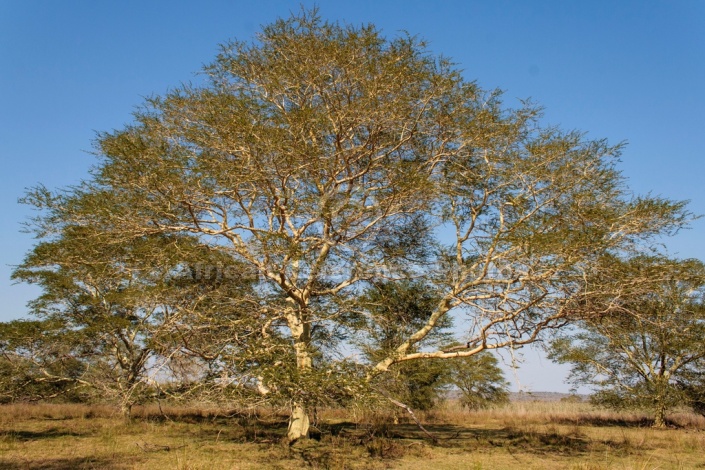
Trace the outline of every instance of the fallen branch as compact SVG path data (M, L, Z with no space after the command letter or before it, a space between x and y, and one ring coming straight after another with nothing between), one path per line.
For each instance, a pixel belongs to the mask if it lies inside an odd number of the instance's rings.
M395 399L388 394L382 390L376 390L386 398L392 403L397 406L407 411L414 421L419 429L435 443L438 443L438 438L433 435L426 429L424 427L416 416L412 409L407 405Z
M167 445L162 445L150 444L145 442L144 444L136 443L137 447L141 449L144 452L152 452L167 451L174 450L182 448L186 446L185 444L180 446L174 447Z

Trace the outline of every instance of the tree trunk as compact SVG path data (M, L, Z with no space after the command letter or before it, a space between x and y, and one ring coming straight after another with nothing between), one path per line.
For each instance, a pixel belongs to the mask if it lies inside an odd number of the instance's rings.
M130 421L131 419L131 414L132 404L128 403L121 403L120 408L121 413L125 421Z
M658 403L655 411L653 427L658 428L664 428L666 425L666 406L662 403Z
M304 373L312 368L312 360L309 350L311 338L311 333L310 324L305 321L306 317L300 311L298 316L291 315L288 319L289 326L294 340L294 347L296 358L296 363L298 371ZM304 403L298 401L294 401L290 417L288 429L288 438L291 443L299 439L308 437L309 427L310 421Z
M301 404L295 403L292 408L289 423L287 436L290 442L293 442L301 438L308 437L309 427L309 418L305 409Z

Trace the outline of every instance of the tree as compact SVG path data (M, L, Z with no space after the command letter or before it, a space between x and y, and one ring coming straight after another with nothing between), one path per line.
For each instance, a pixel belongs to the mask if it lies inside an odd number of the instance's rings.
M697 260L673 260L657 256L640 256L625 260L607 258L589 282L590 289L606 292L602 297L594 296L591 303L580 301L586 315L577 334L567 333L553 343L551 355L557 362L572 364L571 380L576 384L589 384L599 388L592 400L613 407L638 407L650 409L654 417L654 427L664 427L667 409L688 402L688 389L705 365L705 305L702 298L705 293L705 266Z
M268 306L261 349L263 357L279 350L280 372L270 380L284 380L291 395L290 440L308 435L308 387L323 377L348 380L350 357L340 362L318 362L315 358L336 346L328 340L363 333L356 318L363 314L358 298L367 285L381 281L419 280L434 290L437 301L427 319L374 364L359 364L362 380L372 380L396 364L422 359L472 356L486 349L519 346L536 340L542 330L563 325L569 312L564 308L596 257L681 226L689 218L683 204L655 198L632 198L614 164L621 148L538 125L540 110L528 103L515 110L503 108L499 92L487 92L464 80L449 60L432 55L418 38L404 36L387 41L374 26L355 27L325 22L312 10L265 26L254 43L232 42L223 47L215 62L205 68L207 84L188 86L149 100L129 127L99 136L96 143L101 161L89 179L76 189L53 193L39 186L26 199L44 212L37 222L39 233L61 220L96 227L117 240L162 234L189 236L260 273L259 304ZM431 351L417 350L417 345L452 316L465 317L465 346Z
M80 391L82 387L81 377L85 372L85 364L75 359L76 350L69 331L57 321L36 321L17 320L0 324L0 403L45 400L59 397L71 401L86 398Z
M701 364L694 370L690 371L678 380L678 388L685 397L687 402L695 413L705 416L705 364Z
M427 321L438 301L435 290L421 283L408 281L397 282L378 282L368 288L361 302L366 314L365 335L360 335L359 344L368 361L374 364L388 356L412 333L424 325ZM449 365L442 360L421 362L417 361L397 364L391 367L387 374L376 377L372 384L397 400L417 410L428 410L435 406L443 399L449 384ZM451 318L444 318L444 324L439 326L422 341L415 345L416 351L426 348L439 348L452 342L451 326Z
M473 356L454 358L449 360L435 359L424 361L407 361L394 364L385 375L377 376L373 383L375 387L382 387L387 394L415 409L428 411L442 401L453 387L459 391L461 405L472 409L480 409L496 404L502 404L508 401L507 384L494 356L484 351ZM438 302L436 289L418 282L402 281L398 282L380 282L369 287L362 300L368 319L361 347L370 362L375 364L382 358L388 357L409 335L425 325ZM453 342L452 327L452 318L444 317L434 330L408 352L416 352L424 350L453 349L458 345Z
M42 295L30 303L31 311L42 322L13 322L3 327L1 339L6 360L16 371L26 370L23 388L27 391L30 383L57 396L59 389L47 389L46 384L62 385L64 391L79 389L85 394L90 392L120 406L124 416L129 417L132 406L143 401L159 388L159 382L167 379L180 351L169 338L176 333L184 315L213 297L220 287L201 279L192 279L186 265L190 259L215 265L214 257L186 240L175 243L178 237L159 235L142 237L123 242L108 242L104 234L91 228L64 223L54 228L59 231L57 238L39 243L13 274L13 278L37 284L43 289Z
M449 382L460 391L459 399L461 406L473 410L477 410L505 404L509 402L508 384L504 378L504 374L499 367L496 357L486 351L475 355L448 361L448 372Z

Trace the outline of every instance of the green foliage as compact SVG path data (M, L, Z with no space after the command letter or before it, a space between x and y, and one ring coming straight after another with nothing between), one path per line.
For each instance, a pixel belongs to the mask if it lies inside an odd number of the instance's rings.
M416 410L429 410L435 408L444 400L449 389L449 374L447 362L436 360L434 361L413 361L393 366L388 373L378 379L375 383L375 387L383 389L390 396Z
M438 300L433 289L418 282L406 281L402 282L379 282L369 288L364 295L361 303L368 315L368 320L364 326L364 342L360 342L360 346L371 362L376 362L392 354L411 332L415 331L427 322ZM412 361L394 365L388 374L378 379L376 386L383 388L387 394L417 410L427 410L433 408L443 399L449 383L448 366L442 361ZM449 341L452 323L446 318L443 325L416 346L420 348L436 346Z
M612 407L640 407L654 411L656 424L663 426L666 410L688 401L686 391L693 379L704 369L705 349L702 339L705 335L705 305L702 298L705 293L705 267L697 260L676 261L660 257L641 256L625 260L606 258L592 277L586 280L586 293L576 301L575 307L583 318L580 331L567 333L553 343L551 355L557 362L573 364L572 379L575 384L591 384L599 389L591 398L593 402ZM612 296L604 292L616 292Z
M424 326L427 322L439 300L437 294L433 287L419 282L408 281L392 282L381 281L369 287L361 299L361 305L368 314L364 329L366 342L361 345L372 361L376 361L391 354L402 344L409 334ZM423 342L417 343L416 347L435 347L448 342L451 336L449 331L452 326L451 317L444 317L432 334L425 337Z
M463 407L473 410L483 409L491 407L504 405L509 402L508 384L501 369L499 368L497 358L489 352L483 352L476 355L448 361L448 368L449 382L460 391L460 402Z
M438 405L453 387L459 390L461 405L473 410L506 403L508 399L507 384L494 356L485 351L472 356L445 360L435 359L400 362L392 367L388 373L378 379L377 385L398 400L417 410L428 410ZM393 353L410 333L426 324L438 300L433 289L418 282L383 282L375 285L366 292L363 303L369 315L368 326L365 337L367 342L362 345L371 361L376 361ZM452 324L450 317L445 317L432 333L415 346L419 348L440 347L444 349L458 345L450 344Z
M450 394L457 393L462 407L472 410L476 410L505 405L509 402L508 385L495 357L490 353L485 351L476 355L454 359L435 359L404 362L396 365L380 380L387 391L400 401L417 410L430 410L437 406Z
M232 294L248 282L242 279L218 279L217 272L196 278L190 270L198 263L221 267L232 258L219 259L204 247L195 244L193 238L153 235L127 240L115 240L94 228L65 223L54 228L55 234L52 239L38 244L13 274L13 278L42 286L43 293L30 304L31 312L45 321L24 324L14 323L6 325L6 330L33 324L33 331L26 331L19 343L10 336L7 347L11 354L13 367L24 371L25 395L57 395L59 390L47 390L46 383L61 384L65 392L76 390L122 406L125 410L155 394L156 376L162 382L180 371L189 360L183 321L188 318L190 327L197 326L194 321L198 313L218 308L222 321L232 320L232 308L222 303L222 292Z
M695 413L705 416L705 381L702 377L703 373L700 373L698 379L689 381L685 383L681 382L680 385L681 389L685 396L687 401Z
M77 352L76 334L57 321L38 321L17 320L0 324L0 402L34 401L59 397L64 400L75 401L86 398L81 389L80 378L85 372L86 365L74 357Z

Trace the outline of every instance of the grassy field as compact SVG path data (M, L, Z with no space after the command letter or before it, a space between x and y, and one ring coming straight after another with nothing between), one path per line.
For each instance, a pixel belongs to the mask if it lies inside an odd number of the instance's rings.
M685 413L672 415L669 429L651 429L645 415L599 411L584 403L521 402L501 409L478 412L464 412L451 403L441 410L423 416L423 421L437 441L430 440L414 425L402 421L396 425L390 416L361 412L322 411L311 439L290 446L284 442L286 419L277 413L264 411L250 415L206 409L170 409L138 408L133 422L125 422L109 407L73 405L0 405L0 469L274 469L307 468L360 469L567 469L705 469L705 419Z

